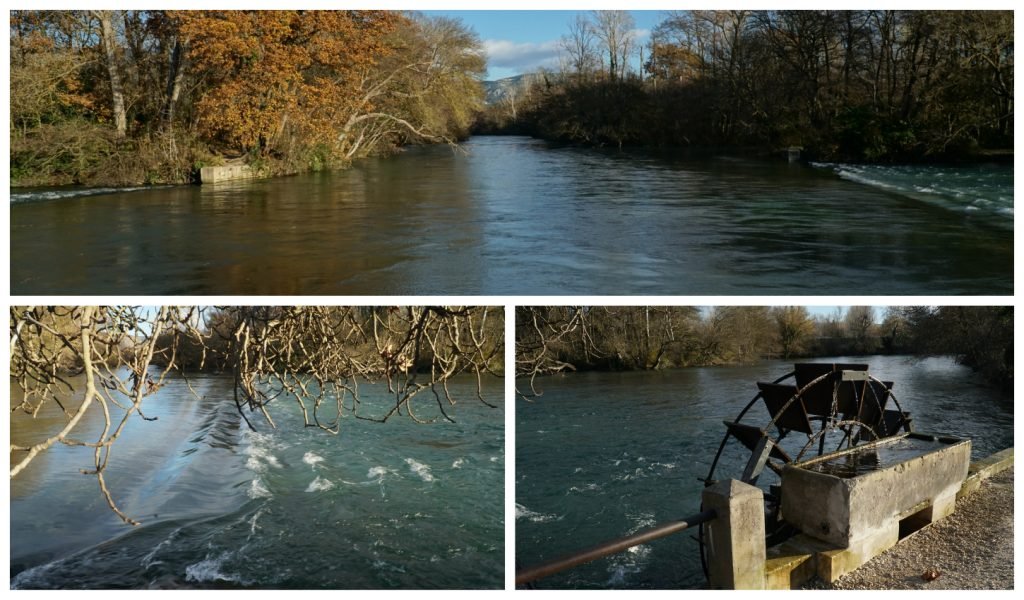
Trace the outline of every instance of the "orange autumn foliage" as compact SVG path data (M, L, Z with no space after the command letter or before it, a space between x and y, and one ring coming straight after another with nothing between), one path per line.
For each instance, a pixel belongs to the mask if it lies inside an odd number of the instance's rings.
M336 124L345 120L358 100L361 74L391 52L386 37L407 19L401 13L378 11L169 11L169 17L177 23L181 36L188 41L190 61L204 76L209 85L197 103L199 126L203 133L234 146L264 154L271 153L286 134L301 136L304 144L332 144L337 135Z

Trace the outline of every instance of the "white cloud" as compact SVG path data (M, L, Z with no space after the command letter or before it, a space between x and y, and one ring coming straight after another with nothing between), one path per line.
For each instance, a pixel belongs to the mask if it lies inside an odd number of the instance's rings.
M514 42L506 40L483 40L483 46L488 58L488 64L490 68L511 69L521 72L533 71L540 67L553 67L558 65L559 42L555 40L534 43L524 42Z
M630 31L632 35L634 40L643 43L650 37L651 31L650 29L641 28L637 28Z

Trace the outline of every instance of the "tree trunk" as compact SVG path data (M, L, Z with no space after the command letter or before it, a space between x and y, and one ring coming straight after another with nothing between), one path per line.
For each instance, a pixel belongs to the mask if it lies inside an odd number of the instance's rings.
M164 106L162 113L164 131L170 131L172 126L176 108L180 96L184 72L184 62L185 48L180 39L176 39L171 53Z
M122 138L126 136L127 128L127 120L123 86L118 68L116 42L111 11L94 11L94 14L99 21L101 27L102 43L105 55L111 88L112 98L112 108L117 137Z

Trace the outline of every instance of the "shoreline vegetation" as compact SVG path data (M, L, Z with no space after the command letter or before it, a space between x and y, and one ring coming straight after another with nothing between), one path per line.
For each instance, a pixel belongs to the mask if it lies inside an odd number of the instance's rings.
M665 148L765 156L800 148L802 159L875 163L1013 161L1013 17L1009 11L670 11L642 47L632 36L632 19L625 10L581 13L561 39L562 67L521 77L485 103L486 58L480 37L459 20L393 11L23 11L11 13L11 185L20 187L73 185L112 186L191 183L202 167L244 164L263 175L283 175L345 167L360 157L392 154L411 144L456 143L472 134L521 134L572 145Z
M687 307L518 307L516 318L516 375L522 395L534 395L533 383L538 376L570 371L624 371L749 364L764 359L802 359L818 357L885 354L926 356L947 355L978 373L979 379L1009 395L1013 385L1013 307L887 307L884 312L869 306L857 306L813 318L805 306L742 306L702 308Z
M653 29L648 45L637 48L631 36L633 20L625 11L596 11L571 23L561 42L568 62L559 73L545 72L523 78L507 87L500 102L490 104L476 131L518 133L564 143L595 146L691 148L695 150L732 149L747 153L776 154L798 147L803 158L824 161L888 163L984 161L1012 158L1013 136L1013 14L1003 11L718 11L672 11ZM629 69L629 58L639 50L641 72Z
M458 20L392 11L11 11L11 185L131 185L193 182L201 167L244 163L259 173L277 175L341 167L360 157L387 154L405 145L419 143L454 143L468 135L473 116L482 107L485 60L479 37Z

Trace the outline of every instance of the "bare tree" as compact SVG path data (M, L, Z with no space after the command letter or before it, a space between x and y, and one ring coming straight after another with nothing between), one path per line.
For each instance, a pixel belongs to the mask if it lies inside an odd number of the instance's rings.
M875 333L875 313L873 307L867 306L852 306L847 310L845 321L848 334L853 340L855 349L859 352L866 352L874 349L871 344L871 339Z
M560 39L560 45L568 56L568 62L573 74L579 79L584 80L596 69L599 61L595 53L595 32L589 20L582 14L577 14L569 25L569 32Z
M628 68L629 59L634 50L635 40L635 21L629 11L593 11L591 25L594 35L601 44L607 57L609 77L613 81L623 78Z
M515 378L526 378L529 383L529 389L525 391L516 390L520 395L527 398L542 395L535 386L535 380L539 376L575 369L574 365L562 358L565 346L578 343L582 355L597 353L589 328L588 308L580 307L516 307Z
M234 404L250 428L255 429L253 415L271 427L275 426L267 407L279 398L297 403L305 425L338 434L344 416L383 423L400 414L421 423L453 419L450 410L456 403L447 382L461 372L477 376L477 399L486 405L481 388L484 374L498 375L503 355L503 309L457 307L234 307L218 308L180 307L86 307L12 307L10 316L11 376L23 392L12 406L12 426L17 418L36 418L45 406L56 406L65 418L57 430L37 443L10 446L13 479L39 456L58 444L94 448L94 468L82 472L95 477L108 506L129 525L139 523L119 509L103 478L115 443L131 419L149 420L143 412L144 400L158 391L172 371L186 377L190 369L219 368L234 375ZM388 409L375 414L361 408L359 384L384 381L394 401ZM101 411L103 427L96 439L82 440L81 419L95 406ZM74 392L84 392L75 406L67 405ZM433 416L422 414L434 406Z
M91 11L100 24L102 43L105 57L112 97L112 109L116 133L119 138L125 138L127 131L127 114L124 96L124 87L122 83L120 72L120 63L118 55L118 45L113 23L113 11L105 10Z

